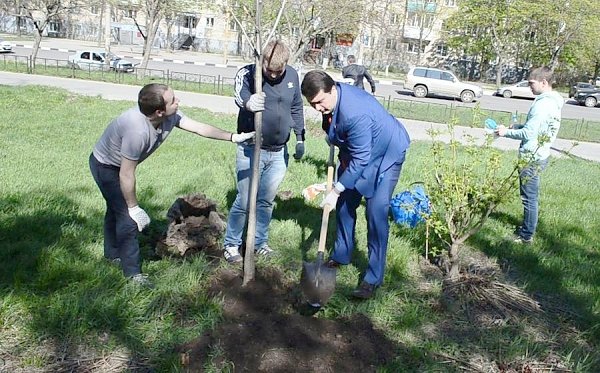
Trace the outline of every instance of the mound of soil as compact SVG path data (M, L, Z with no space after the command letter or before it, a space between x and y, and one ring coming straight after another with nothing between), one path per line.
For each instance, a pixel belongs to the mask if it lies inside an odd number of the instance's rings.
M182 361L188 370L194 372L203 372L209 357L218 355L220 359L212 361L219 368L233 365L235 372L373 372L379 367L393 360L400 348L373 325L367 316L359 314L336 320L328 320L308 315L309 311L301 301L298 285L284 283L281 273L271 267L259 269L255 280L243 288L241 269L228 268L217 273L209 289L209 294L223 299L224 320L216 328L179 348L182 355Z

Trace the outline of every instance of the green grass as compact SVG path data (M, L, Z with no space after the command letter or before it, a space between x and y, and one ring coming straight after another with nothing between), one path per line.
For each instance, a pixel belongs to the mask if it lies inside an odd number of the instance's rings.
M200 93L233 96L233 78L227 78L219 76L195 74L155 69L146 69L143 74L109 72L103 71L77 70L66 66L66 60L44 59L38 59L34 72L36 74L107 82L140 86L152 82L159 82L168 84L175 89ZM499 123L510 123L512 112L481 109L477 106L473 108L442 104L421 102L379 97L380 101L391 113L400 118L439 123L446 123L450 117L456 116L461 126L481 127L484 119L489 117L495 119ZM589 121L582 119L571 119L563 118L561 125L561 129L558 136L563 139L592 142L600 142L600 122ZM12 72L30 73L27 61L27 57L14 55L0 55L0 70ZM527 113L518 113L520 122L524 122Z
M185 261L169 259L144 260L143 267L158 285L155 291L141 291L126 283L118 269L102 261L102 226L104 203L89 173L87 159L94 144L110 120L134 104L72 94L62 90L37 87L0 87L2 120L0 148L0 359L17 361L24 371L47 366L65 351L86 351L91 355L125 354L131 357L133 366L150 367L161 373L181 369L174 347L198 336L221 322L220 301L207 297L205 290L212 268L202 254ZM501 207L468 245L505 265L514 279L527 294L549 298L571 308L557 330L535 326L534 320L521 319L493 328L473 330L459 315L439 309L441 282L435 279L424 281L418 263L423 251L423 228L413 230L392 226L385 283L374 300L354 303L347 297L358 281L359 269L365 265L366 226L363 218L357 222L358 249L353 264L339 271L337 291L321 317L333 318L360 313L367 315L389 338L406 348L397 361L378 369L382 372L432 372L461 371L459 362L446 362L442 354L466 358L480 356L503 364L525 358L542 361L554 354L573 371L592 372L600 370L600 247L600 219L597 215L600 165L580 160L554 159L543 175L540 227L533 246L517 246L503 240L522 215L517 192L510 203ZM217 202L219 210L226 214L235 194L234 145L205 139L176 130L162 147L138 168L138 200L153 218L148 237L159 235L166 226L166 211L178 196L200 191ZM271 228L271 245L282 254L275 261L291 279L298 279L303 251L313 256L317 245L320 211L316 204L305 204L298 195L305 186L323 180L328 149L316 130L318 124L310 123L305 160L291 163L281 190L292 190L295 198L277 203ZM398 191L428 176L429 144L413 143L402 171ZM235 127L235 117L183 108L190 117L230 130ZM147 238L141 245L145 258L152 255ZM510 165L517 153L505 153L505 164Z

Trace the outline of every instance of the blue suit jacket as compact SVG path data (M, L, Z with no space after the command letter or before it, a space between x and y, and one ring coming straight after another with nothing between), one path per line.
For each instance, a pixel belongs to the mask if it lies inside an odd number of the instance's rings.
M345 84L336 84L338 96L328 134L329 141L340 149L339 158L347 167L338 180L345 188L355 189L367 198L372 197L380 176L391 166L395 163L404 161L405 152L409 146L410 140L407 132L403 125L394 117L370 94L359 88Z

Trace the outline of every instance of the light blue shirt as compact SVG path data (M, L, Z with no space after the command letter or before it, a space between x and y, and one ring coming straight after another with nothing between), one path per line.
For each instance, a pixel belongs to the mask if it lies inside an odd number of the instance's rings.
M550 153L550 149L557 136L560 127L561 119L561 111L564 104L564 99L560 94L554 91L550 91L541 94L536 97L528 113L526 122L521 125L515 125L513 129L508 129L504 137L520 140L519 157L525 159L529 162L543 160L549 157Z

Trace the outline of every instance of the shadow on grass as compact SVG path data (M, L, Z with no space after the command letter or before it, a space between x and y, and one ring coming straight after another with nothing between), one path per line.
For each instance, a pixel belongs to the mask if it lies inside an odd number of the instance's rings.
M87 188L58 195L50 195L45 191L5 197L0 202L0 314L4 320L20 320L15 326L20 332L34 339L26 343L32 346L38 345L47 351L41 359L57 369L70 369L69 364L83 359L82 365L106 358L100 346L93 354L95 347L111 342L126 349L127 359L119 363L135 368L147 366L149 361L164 358L159 355L172 353L168 338L157 344L147 344L148 337L145 325L154 321L146 315L155 313L160 319L167 314L182 313L178 304L168 306L151 300L161 296L161 292L144 290L126 282L120 269L102 260L102 227L104 212L104 202L96 189ZM98 210L84 217L79 211L80 205L68 196L98 193ZM152 216L159 208L141 200ZM4 330L1 335L8 337L9 330ZM194 305L203 309L210 305Z
M440 337L468 349L471 344L474 350L504 342L505 356L496 356L489 354L490 361L509 362L527 345L533 359L547 356L549 350L567 358L572 354L573 367L596 367L591 371L596 371L600 364L600 356L591 352L599 340L600 317L592 311L597 305L597 298L589 296L589 289L598 285L597 266L600 256L593 248L583 247L574 242L573 237L583 237L576 242L598 242L597 232L589 232L574 224L566 224L557 232L546 226L541 219L535 238L534 244L528 245L514 243L506 237L498 237L499 232L489 229L490 223L468 241L469 246L491 257L497 258L512 279L522 284L521 288L540 304L546 315L554 322L560 321L570 331L572 326L582 335L589 335L592 345L584 347L566 343L562 346L552 346L556 342L565 337L565 331L557 332L555 327L541 320L528 320L525 314L522 320L509 321L505 326L499 325L490 330L489 325L479 325L462 318L475 310L445 310L453 314L448 320L439 322L437 328ZM411 246L419 248L420 255L424 255L425 235L424 226L414 229L398 226L393 229L393 234L403 237L411 242ZM520 223L520 216L496 212L489 218L496 225L514 227ZM547 342L536 342L532 337L531 328L535 329L535 325L543 328L541 332L550 334L561 333L549 338ZM568 284L580 284L586 294L576 294Z
M548 228L542 218L539 223L533 244L529 245L518 244L506 239L500 239L481 234L471 238L470 243L486 254L507 261L518 271L520 282L525 283L524 289L544 306L544 299L562 303L561 307L578 315L572 321L582 330L589 329L596 344L600 342L600 316L592 311L597 305L597 299L584 294L573 293L565 284L569 283L591 288L597 286L599 280L597 267L600 262L600 255L593 248L585 247L575 241L572 237L584 237L577 242L599 242L598 232L585 231L581 226L573 224L561 227L559 232ZM491 216L493 220L510 223L511 227L517 225L520 220L512 215L498 212ZM562 265L569 262L568 266Z

